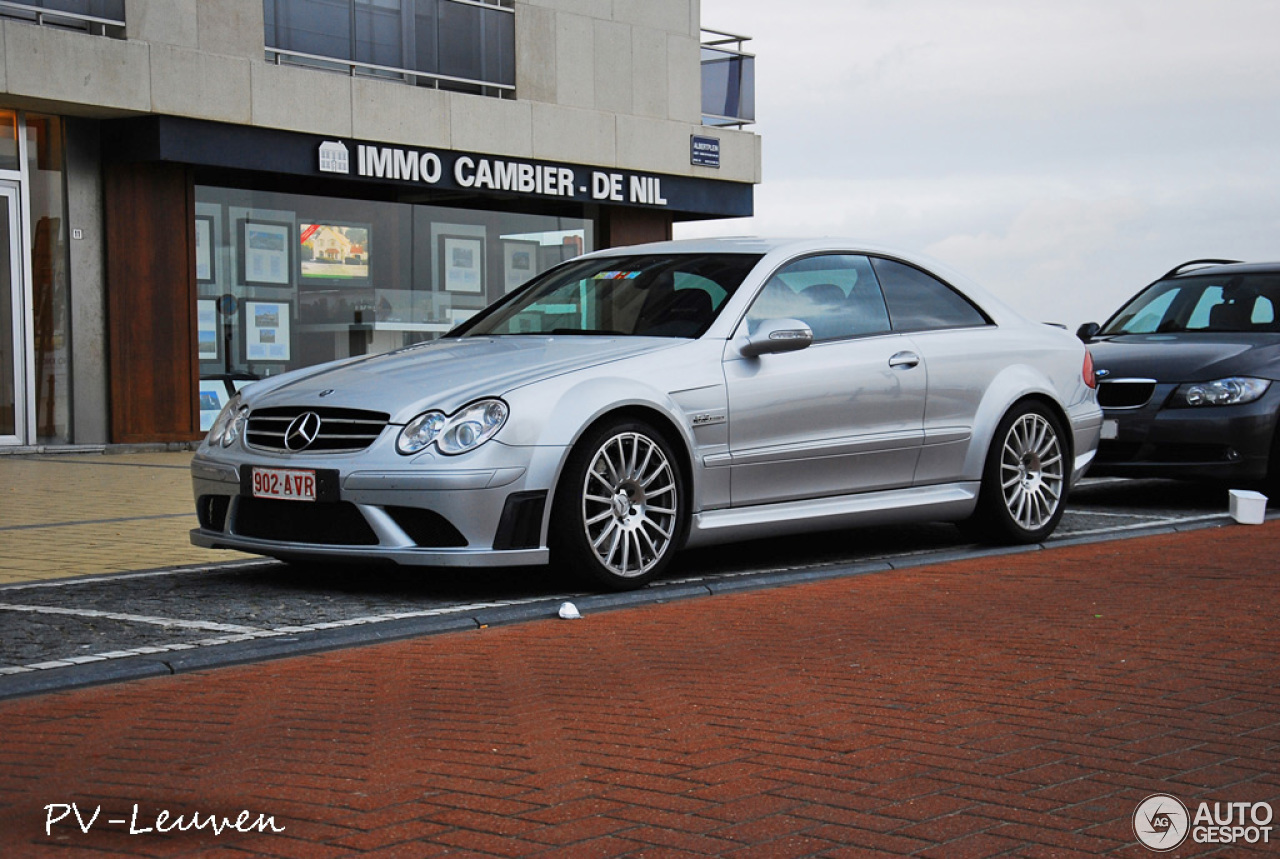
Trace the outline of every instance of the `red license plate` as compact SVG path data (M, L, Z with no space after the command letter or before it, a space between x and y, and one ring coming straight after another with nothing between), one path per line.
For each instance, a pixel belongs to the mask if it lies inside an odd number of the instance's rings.
M263 468L255 467L252 471L252 490L253 497L303 501L316 501L316 474L314 470L283 469Z

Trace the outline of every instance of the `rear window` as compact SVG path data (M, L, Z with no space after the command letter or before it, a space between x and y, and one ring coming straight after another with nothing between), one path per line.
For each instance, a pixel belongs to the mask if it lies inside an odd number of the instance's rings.
M872 258L874 269L882 289L894 331L906 332L990 325L990 320L966 298L938 279L917 268L892 260Z

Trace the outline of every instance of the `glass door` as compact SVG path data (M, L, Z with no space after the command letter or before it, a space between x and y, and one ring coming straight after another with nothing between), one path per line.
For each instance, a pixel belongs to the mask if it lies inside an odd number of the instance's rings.
M27 392L24 355L26 345L24 319L24 292L21 279L21 232L18 214L19 193L17 183L0 181L0 444L23 444L26 439Z

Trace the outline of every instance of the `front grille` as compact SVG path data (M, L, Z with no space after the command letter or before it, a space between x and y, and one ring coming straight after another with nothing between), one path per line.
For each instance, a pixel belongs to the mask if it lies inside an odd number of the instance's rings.
M243 497L239 498L232 526L234 533L244 536L273 541L330 545L372 546L380 544L377 536L355 505L344 502L336 503L289 501Z
M1098 402L1103 408L1122 409L1133 409L1140 408L1149 402L1154 392L1156 383L1151 380L1117 380L1100 382L1098 389Z
M277 452L341 453L361 451L369 447L381 433L389 420L390 414L351 409L298 407L274 407L253 410L249 416L245 442L252 448ZM296 440L292 447L286 444L286 433L295 420L309 412L320 417L318 434L310 444L301 447Z

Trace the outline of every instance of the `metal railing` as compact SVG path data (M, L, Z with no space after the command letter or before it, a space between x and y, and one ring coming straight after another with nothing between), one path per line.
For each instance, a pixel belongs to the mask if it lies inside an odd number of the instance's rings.
M278 31L267 20L266 60L276 65L289 64L345 73L351 76L364 75L383 80L397 80L411 85L468 92L503 98L515 97L514 75L508 83L503 72L492 73L483 57L479 68L451 69L464 75L479 73L487 77L475 78L424 68L412 68L385 64L392 56L382 56L383 64L356 59L357 47L353 40L348 51L336 51L338 57L330 53L331 45L291 44L287 31ZM486 16L493 12L504 13L507 21L514 20L514 0L415 0L428 7L441 2L439 15L447 7L470 7L476 17L467 19L482 26L482 20L498 21L504 16ZM397 7L401 30L408 29L411 37L417 10L414 0L402 0ZM401 63L416 62L415 50L407 45L400 45L400 55L393 59ZM505 52L499 50L499 56L489 58L501 64L505 56L507 63L514 62L515 45L512 40ZM349 38L357 31L356 7L352 5ZM278 7L284 0L275 0Z
M702 68L702 121L704 125L723 127L741 127L755 122L754 75L754 55L743 50L750 37L703 27L701 44Z
M125 38L125 20L84 14L75 12L49 9L39 6L7 0L0 0L0 16L34 23L41 26L51 26L63 29L71 29L114 38Z
M275 65L290 64L341 72L353 77L362 74L385 80L402 80L408 84L429 86L439 89L443 85L478 87L484 90L493 89L499 97L514 95L516 87L512 85L369 63L268 47L266 51L266 59Z

